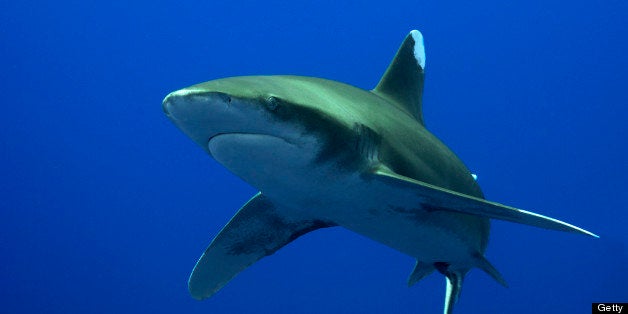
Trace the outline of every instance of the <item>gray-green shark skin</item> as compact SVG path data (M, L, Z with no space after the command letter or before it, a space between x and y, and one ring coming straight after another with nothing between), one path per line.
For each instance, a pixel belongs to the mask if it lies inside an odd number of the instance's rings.
M408 280L410 286L436 270L447 277L445 313L451 313L459 294L465 274L474 267L483 270L500 283L506 285L501 275L484 257L489 235L489 219L500 219L545 228L597 236L585 230L549 217L484 200L483 193L471 173L453 153L424 127L421 109L425 62L423 39L420 32L412 31L406 38L377 87L370 92L343 83L311 77L289 76L256 76L225 78L195 85L169 94L163 102L163 110L173 123L222 165L260 191L244 205L214 239L199 260L189 280L189 290L194 298L203 299L212 296L240 272L260 259L273 253L305 233L322 228L341 226L416 258L417 263Z

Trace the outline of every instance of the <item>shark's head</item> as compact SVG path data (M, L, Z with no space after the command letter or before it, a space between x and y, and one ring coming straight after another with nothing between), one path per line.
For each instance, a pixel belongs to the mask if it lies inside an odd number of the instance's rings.
M221 164L250 184L263 191L275 188L283 188L299 178L310 176L321 171L320 166L332 164L342 167L349 160L355 160L354 156L348 156L345 147L354 133L350 124L336 116L338 110L325 110L334 104L327 104L319 92L296 87L311 86L311 82L304 82L305 78L274 76L253 76L222 79L196 85L170 93L163 101L163 110L176 125Z

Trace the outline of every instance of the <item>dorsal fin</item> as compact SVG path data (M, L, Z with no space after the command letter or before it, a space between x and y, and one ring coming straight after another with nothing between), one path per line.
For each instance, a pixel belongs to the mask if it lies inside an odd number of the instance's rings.
M411 115L423 125L423 119L421 107L424 77L425 59L425 54L422 34L418 30L413 30L407 35L385 73L376 87L373 92L384 98L393 102Z

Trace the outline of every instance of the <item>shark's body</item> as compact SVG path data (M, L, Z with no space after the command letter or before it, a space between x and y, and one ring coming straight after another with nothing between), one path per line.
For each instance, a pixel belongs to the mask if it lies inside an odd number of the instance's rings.
M484 257L489 235L489 218L500 219L552 229L595 235L582 229L551 218L484 200L482 191L472 175L458 158L423 126L421 107L425 61L422 35L413 30L406 38L379 84L373 91L367 91L338 82L309 77L287 76L254 76L229 78L207 82L171 93L163 102L164 111L174 123L219 162L260 191L232 219L215 238L196 265L189 282L190 294L199 299L210 297L242 270L307 232L330 226L341 226L389 246L417 259L417 263L407 283L412 284L436 270L448 278L445 312L450 314L460 291L464 275L472 268L479 267L505 286L502 276Z

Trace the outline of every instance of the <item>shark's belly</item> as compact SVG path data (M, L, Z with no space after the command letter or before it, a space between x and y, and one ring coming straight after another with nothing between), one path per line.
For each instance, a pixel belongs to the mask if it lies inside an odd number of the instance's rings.
M415 196L411 198L390 187L377 185L359 175L351 175L322 183L301 185L302 191L291 191L281 198L290 202L288 207L303 212L307 216L328 220L359 234L365 236L424 262L435 262L444 261L452 263L463 264L474 254L483 253L488 234L488 219L444 210L422 209L421 200L429 199ZM310 182L325 181L317 176L310 176ZM399 202L399 198L405 198L408 202Z
M350 210L337 209L335 220L341 226L379 242L424 262L432 263L442 261L459 264L464 264L478 248L478 244L473 241L478 236L466 233L474 228L465 225L464 220L460 220L461 214L446 212L426 212L422 214L414 214L399 212L394 209L387 208L382 209L370 208L361 209L355 208Z

